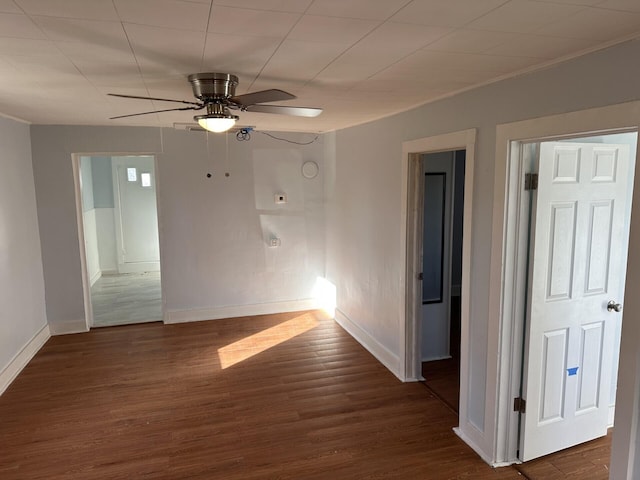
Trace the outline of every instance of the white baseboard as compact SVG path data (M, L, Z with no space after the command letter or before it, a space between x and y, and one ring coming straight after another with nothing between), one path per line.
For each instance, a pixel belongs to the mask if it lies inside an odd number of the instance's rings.
M399 365L399 357L384 346L372 336L353 321L339 309L336 309L335 316L335 321L375 357L379 361L397 377L402 381L404 380L399 373L398 367Z
M49 325L51 335L60 335L80 333L84 333L89 331L84 318L80 319L74 320L69 320L61 322L51 323Z
M489 465L494 468L498 468L505 467L517 464L521 464L523 462L519 461L514 461L508 462L510 461L507 461L503 462L494 462Z
M316 299L305 299L301 300L247 305L240 305L216 307L200 309L178 310L169 310L165 311L164 324L171 324L211 320L249 316L272 314L317 309L319 304Z
M34 336L0 373L0 396L6 390L13 381L51 336L49 326L45 324Z

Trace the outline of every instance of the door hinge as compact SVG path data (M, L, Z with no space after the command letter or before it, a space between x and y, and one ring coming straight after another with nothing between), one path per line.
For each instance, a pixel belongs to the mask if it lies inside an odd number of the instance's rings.
M423 273L421 272L417 274L417 279L419 280L423 280Z
M537 190L538 186L538 174L536 173L526 173L525 175L524 188L526 191L533 190Z
M514 411L522 414L526 413L526 402L523 398L519 397L515 397L517 398L514 398Z

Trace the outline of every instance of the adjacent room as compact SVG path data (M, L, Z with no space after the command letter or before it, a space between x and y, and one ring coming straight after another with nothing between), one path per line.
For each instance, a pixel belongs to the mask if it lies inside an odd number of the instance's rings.
M640 312L640 252L632 247L640 241L640 183L635 181L640 110L640 5L626 0L296 0L288 1L166 0L0 0L0 287L0 479L208 478L403 479L493 478L630 480L640 477L638 443Z
M87 323L91 327L111 326L162 320L161 278L155 180L155 158L150 156L104 157L80 156L79 160L79 181L76 193L82 200L82 213L78 212L78 217L82 222L81 230L84 237L86 276L90 291L91 307L86 309Z

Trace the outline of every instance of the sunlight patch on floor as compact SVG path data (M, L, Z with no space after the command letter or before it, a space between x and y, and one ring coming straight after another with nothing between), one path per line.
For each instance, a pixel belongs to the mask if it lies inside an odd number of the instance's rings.
M222 370L230 367L289 340L314 328L320 323L313 315L306 314L297 317L265 330L218 349L218 354Z

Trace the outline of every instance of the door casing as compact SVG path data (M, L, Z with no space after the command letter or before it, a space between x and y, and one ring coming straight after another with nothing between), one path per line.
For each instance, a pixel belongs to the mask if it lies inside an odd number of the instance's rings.
M419 188L422 179L421 154L446 151L466 150L464 192L461 297L460 400L459 418L460 426L454 430L470 444L478 442L475 436L478 429L468 421L469 347L468 333L469 329L471 285L470 280L472 233L473 188L476 129L461 131L409 141L403 143L401 223L407 227L401 231L402 253L401 263L405 268L405 274L401 279L401 291L405 291L405 300L401 308L400 336L398 377L405 381L417 381L421 378L420 333L422 288L417 276L422 270L421 253L422 220L421 216L422 208ZM486 461L491 460L483 456Z
M522 249L527 246L528 221L525 217L525 199L520 180L523 169L522 145L540 141L638 131L637 111L638 105L636 101L633 105L619 105L499 125L497 131L492 253L490 284L489 329L489 351L499 352L497 369L487 371L487 405L495 405L494 457L491 463L495 466L517 463L518 435L518 413L513 411L513 398L518 397L522 359L522 338L524 317L527 268ZM496 386L495 390L490 389L492 384Z

